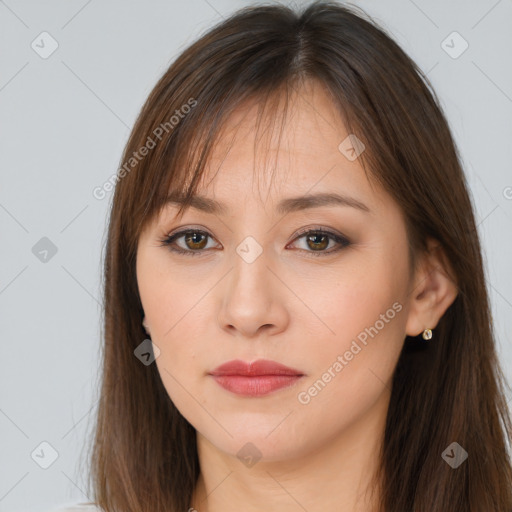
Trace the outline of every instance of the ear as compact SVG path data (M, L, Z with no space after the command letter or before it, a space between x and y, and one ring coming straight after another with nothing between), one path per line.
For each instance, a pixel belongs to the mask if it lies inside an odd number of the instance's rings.
M149 337L150 336L150 332L149 329L147 325L146 317L144 315L142 322L142 324L146 333Z
M410 336L417 336L427 329L434 329L445 312L455 299L458 293L456 281L451 267L442 246L437 240L430 238L427 241L427 252L423 253L418 263L409 297L409 311L406 326L406 334Z

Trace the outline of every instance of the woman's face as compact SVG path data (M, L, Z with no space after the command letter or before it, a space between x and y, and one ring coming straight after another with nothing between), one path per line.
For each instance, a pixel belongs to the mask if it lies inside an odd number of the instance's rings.
M152 340L161 352L155 361L167 392L181 413L210 444L231 455L246 453L269 460L284 460L303 456L362 429L380 430L389 400L392 375L404 341L411 288L405 223L397 204L377 185L370 185L355 154L348 149L347 134L323 88L313 85L292 101L278 154L275 140L267 155L270 162L277 155L275 174L271 182L272 167L253 174L256 109L236 112L227 125L237 135L231 150L225 155L229 137L221 139L210 161L209 173L221 165L216 177L203 181L197 193L221 204L224 210L213 213L194 208L187 210L181 219L176 218L177 206L171 203L143 233L139 242L136 267L139 290ZM209 374L222 364L236 359L248 363L261 359L271 360L298 371L299 376L258 376L214 376ZM310 207L287 201L291 198L334 193L349 199L347 203L310 203ZM200 231L175 238L169 247L160 241L182 230ZM332 233L325 237L318 229Z

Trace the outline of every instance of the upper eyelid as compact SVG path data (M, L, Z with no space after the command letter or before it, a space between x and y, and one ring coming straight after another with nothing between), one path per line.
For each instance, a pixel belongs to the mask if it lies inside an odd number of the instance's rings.
M324 232L331 235L339 237L349 239L346 235L337 232L334 228L330 228L319 226L309 226L304 228L300 228L294 235L296 237L304 235L310 232ZM177 228L169 233L165 233L164 236L165 238L169 238L173 237L177 235L183 235L189 232L199 232L207 235L211 238L216 239L207 229L201 227L197 227L191 226L192 227Z

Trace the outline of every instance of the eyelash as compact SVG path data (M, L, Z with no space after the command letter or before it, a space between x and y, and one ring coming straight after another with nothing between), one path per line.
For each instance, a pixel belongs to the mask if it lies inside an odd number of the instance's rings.
M326 251L310 251L302 249L301 250L311 254L313 257L326 256L337 252L350 245L352 243L346 238L330 231L320 228L317 229L308 228L299 231L293 241L304 237L311 234L322 235L329 237L340 245L339 247ZM174 242L181 237L188 234L199 234L214 239L210 234L202 230L196 229L186 229L168 236L158 241L161 242L160 246L167 246L170 251L188 256L197 256L206 251L204 250L186 250L172 245Z

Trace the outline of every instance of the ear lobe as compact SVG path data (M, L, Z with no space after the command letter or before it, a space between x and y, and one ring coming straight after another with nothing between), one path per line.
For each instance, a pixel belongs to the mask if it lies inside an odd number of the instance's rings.
M143 327L147 335L150 336L150 333L147 324L146 318L144 315L142 322Z
M434 329L443 315L455 299L458 293L458 289L452 268L440 243L430 237L427 242L428 249L422 256L415 275L413 286L409 296L409 312L406 325L406 334L410 336L417 336L427 329Z

